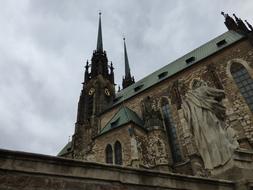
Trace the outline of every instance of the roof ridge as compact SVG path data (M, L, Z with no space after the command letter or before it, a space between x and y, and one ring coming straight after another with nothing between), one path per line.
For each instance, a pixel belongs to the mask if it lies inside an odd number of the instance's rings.
M130 109L124 105L123 107L128 121L130 120L129 116L126 109L126 108Z
M118 94L117 92L116 97L122 96L122 100L117 101L109 108L111 108L121 103L135 95L140 93L150 87L164 80L198 62L210 56L219 51L220 51L236 42L237 42L245 37L245 36L236 32L232 31L228 31L214 38L194 49L188 53L187 53L175 60L168 63L161 68L147 75L143 78L139 80L134 84L127 87L128 88L122 89ZM218 47L216 43L221 40L226 40L227 43L223 46L222 47ZM189 63L186 62L186 59L191 57L196 57L193 62ZM161 77L157 76L163 72L167 72L164 77L160 78ZM136 90L135 87L139 86L139 85L143 84L142 88Z

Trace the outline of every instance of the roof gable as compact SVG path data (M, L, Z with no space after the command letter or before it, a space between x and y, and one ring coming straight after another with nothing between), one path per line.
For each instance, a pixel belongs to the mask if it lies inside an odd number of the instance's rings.
M106 125L101 131L99 135L100 135L109 131L115 128L117 128L121 126L130 122L132 122L138 125L139 126L143 127L143 122L136 113L132 110L125 106L122 106L118 111Z
M72 141L71 141L67 143L64 147L57 155L58 156L62 156L67 153L68 153L71 148L72 144Z

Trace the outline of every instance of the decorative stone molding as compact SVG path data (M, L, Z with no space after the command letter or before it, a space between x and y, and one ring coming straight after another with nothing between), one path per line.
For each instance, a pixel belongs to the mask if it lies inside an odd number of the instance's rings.
M243 65L249 73L252 78L253 76L253 69L250 67L248 62L240 58L234 58L236 59L229 60L227 63L226 72L228 77L229 76L233 81L233 77L230 71L231 69L232 64L235 63L239 63Z

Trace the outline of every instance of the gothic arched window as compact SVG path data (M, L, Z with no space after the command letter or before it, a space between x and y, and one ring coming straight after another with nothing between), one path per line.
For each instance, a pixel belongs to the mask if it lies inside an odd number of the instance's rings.
M122 165L122 147L120 142L118 141L117 141L114 146L115 158L115 164L120 165Z
M252 112L253 112L253 80L246 69L242 64L238 63L232 63L230 70L235 82L237 85L241 93L249 107Z
M172 112L170 108L169 103L167 99L163 98L161 103L161 107L166 130L169 143L171 151L173 162L178 162L182 161L182 157L178 141L177 136L175 124L174 124L172 116Z
M106 163L112 164L113 162L113 152L112 147L109 143L106 147L105 153L106 155Z

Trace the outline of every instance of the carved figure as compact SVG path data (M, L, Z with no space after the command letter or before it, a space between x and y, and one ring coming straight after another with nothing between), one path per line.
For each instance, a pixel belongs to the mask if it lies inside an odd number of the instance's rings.
M198 151L202 158L206 169L212 169L220 165L223 165L231 158L234 151L238 146L237 141L233 138L230 135L225 128L225 108L222 103L222 99L224 99L225 95L224 91L219 89L208 87L206 83L202 79L194 82L192 89L187 92L184 99L182 103L182 107L184 112L184 116L188 124L191 129Z
M155 126L162 126L162 117L160 112L157 106L157 101L155 99L151 98L148 96L142 100L142 110L143 116L145 123L146 128L152 127Z

